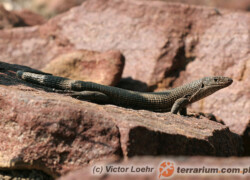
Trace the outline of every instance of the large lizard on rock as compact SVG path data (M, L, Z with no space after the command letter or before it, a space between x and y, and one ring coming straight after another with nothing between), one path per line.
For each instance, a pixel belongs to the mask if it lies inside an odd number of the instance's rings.
M230 85L233 81L231 78L219 76L215 77L205 77L182 86L165 91L159 92L137 92L123 89L115 87L107 86L91 82L87 82L69 79L52 75L31 73L32 72L17 71L16 76L26 81L33 83L42 85L46 87L53 88L60 90L64 90L68 91L71 96L79 99L86 100L94 102L108 104L112 104L120 106L127 108L139 109L143 109L158 112L168 112L170 111L176 115L179 111L181 115L186 115L186 106L210 95L217 91Z

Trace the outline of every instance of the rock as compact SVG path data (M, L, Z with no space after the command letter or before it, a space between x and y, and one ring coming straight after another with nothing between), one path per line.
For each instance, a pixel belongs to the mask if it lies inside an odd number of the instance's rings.
M128 113L133 116L125 116L125 110L120 108L116 109L110 108L106 109L116 117L115 121L120 130L121 136L121 143L124 155L128 157L139 155L200 155L223 156L227 154L226 156L230 156L231 153L239 155L243 147L241 144L234 150L230 149L231 152L227 152L228 148L221 147L222 141L229 138L235 143L241 143L241 141L237 135L231 134L225 126L212 122L205 118L198 119L189 117L183 117L169 113L154 113L147 111L132 111ZM231 142L224 142L230 146ZM221 132L217 134L217 129Z
M110 164L106 163L99 164L95 164L89 167L84 168L80 170L72 172L58 179L61 180L81 180L83 176L85 180L90 180L94 179L96 180L100 179L111 180L121 179L128 180L151 180L159 179L160 171L160 165L164 162L173 162L175 171L172 176L167 178L180 179L190 180L197 179L207 180L220 179L237 179L240 177L246 179L250 177L249 173L249 163L250 159L249 157L243 158L235 158L237 157L225 158L201 157L168 157L170 156L156 157L144 156L142 157L138 157L132 158L127 161L122 161L124 162ZM128 168L127 173L106 173L105 167L112 167ZM223 168L228 168L224 170L233 170L230 168L234 168L235 173L224 173L226 174L218 173L213 173L210 171L214 171L210 168L214 168L215 171L220 170ZM198 168L206 170L211 172L211 173L207 173L200 171L202 173L184 173L189 172L191 168ZM93 168L96 167L103 167L104 169L100 176L97 172L93 176ZM236 173L238 167L240 171L241 170L245 169L245 174ZM137 167L142 171L144 167L144 172L133 172ZM151 173L151 167L154 170ZM181 170L186 167L185 171Z
M85 1L86 0L73 0L69 1L65 0L26 0L18 1L20 0L8 1L2 0L4 5L8 10L27 9L34 11L37 13L41 14L49 18L50 17L58 14L64 12L68 11L72 7L80 5L81 3ZM163 0L166 2L177 2L194 5L205 6L216 8L227 8L233 10L240 10L249 11L249 9L250 5L249 0L229 0L231 1L225 0L219 0L221 1L215 0L206 1L194 0ZM151 1L153 0L149 0L147 1Z
M111 105L100 105L88 102L80 101L64 95L55 93L50 93L43 91L43 87L25 82L15 77L15 70L24 67L2 63L0 73L0 142L0 168L13 169L32 169L41 170L54 177L82 167L103 160L111 162L124 158L140 155L199 155L222 156L237 156L242 154L242 148L240 136L231 133L227 127L204 118L198 119L191 117L185 117L168 113L156 113L142 110L140 111L118 107Z
M22 82L16 79L13 72L16 66L11 67L1 73L0 84L0 102L1 106L0 117L1 123L0 140L1 138L0 165L1 168L16 169L36 169L41 170L55 177L68 171L74 169L78 169L83 166L101 159L119 159L121 155L121 149L119 139L119 130L113 121L111 116L102 112L101 106L91 107L91 103L84 104L74 99L62 96L60 100L54 93L52 94L39 91L28 86L21 85ZM99 112L98 107L101 111Z
M59 55L67 52L72 51L73 47L67 40L61 37L56 36L56 27L50 26L42 26L40 29L39 26L35 26L27 28L20 28L0 31L0 46L1 52L5 52L0 54L0 59L3 61L16 64L27 65L33 68L40 69L44 68L48 63ZM5 44L5 46L2 45Z
M249 124L250 120L250 103L249 99L250 95L250 63L249 59L250 57L248 43L249 45L248 32L249 26L245 23L250 20L250 16L241 13L225 14L220 20L220 18L199 38L199 42L192 48L192 52L195 56L195 60L191 62L186 66L185 71L180 71L178 79L171 81L172 87L178 86L188 81L191 81L205 76L218 75L227 76L232 78L234 82L231 86L220 91L215 94L204 99L192 105L192 109L196 111L211 112L216 116L223 120L224 123L234 132L242 135ZM190 34L187 39L193 39L197 36ZM236 19L241 19L242 23L238 24ZM229 26L232 27L229 32L225 26Z
M115 85L120 79L124 65L124 58L120 52L114 50L101 53L84 50L77 50L64 38L56 35L56 28L51 23L51 26L44 26L40 27L36 26L31 28L23 28L0 31L0 43L7 43L13 36L15 40L7 44L2 50L1 58L8 62L14 63L25 64L38 69L42 69L53 74L81 80L93 81L99 83L107 85ZM66 67L70 62L70 60L72 64L77 61L78 67L74 66ZM25 57L29 54L29 58Z
M48 64L42 70L45 72L58 76L66 77L72 79L95 82L100 84L109 85L115 85L120 80L122 73L124 65L124 58L119 51L110 51L102 53L92 51L84 50L75 51L60 55Z
M78 49L89 49L99 51L104 51L112 49L120 49L125 56L127 62L126 64L123 77L131 77L132 79L141 81L151 86L162 81L166 75L180 68L184 68L188 60L192 59L192 53L189 52L199 39L206 31L213 24L218 20L223 20L223 17L217 16L212 8L205 8L176 4L170 4L162 2L130 1L98 0L87 0L79 7L75 8L64 14L56 17L40 28L32 31L40 31L40 33L29 36L40 39L42 33L46 30L49 37L45 36L43 40L52 44L55 40L64 39L64 46L72 46ZM46 49L40 53L44 59L48 59L48 53L54 53ZM29 55L35 54L37 50L34 48L40 44L34 42L36 45ZM19 53L15 58L17 62L21 58L22 54ZM40 68L39 65L36 66L29 63L24 64L36 68ZM11 32L20 37L19 32ZM185 17L186 21L177 21ZM38 57L33 61L42 61ZM190 33L192 38L187 38ZM108 18L112 15L115 18ZM43 47L44 43L39 45ZM100 19L100 11L102 15ZM192 37L196 34L196 38Z
M9 28L16 27L21 23L21 19L16 15L6 10L3 6L4 5L0 5L0 29L7 29Z
M20 0L13 0L11 1L1 0L1 2L7 10L30 10L42 15L45 17L50 18L50 17L55 15L66 11L75 6L77 6L86 0L69 0L71 1L65 0Z
M45 22L44 18L39 15L27 10L21 11L8 11L2 6L4 5L0 5L0 29L9 29L15 27L31 26L43 24Z
M250 4L249 0L240 0L242 1L234 0L229 0L231 1L225 0L219 0L221 1L215 0L206 1L194 0L165 0L163 1L172 2L179 2L189 4L191 4L203 6L208 6L216 8L226 8L234 10L240 10L249 11L250 5Z
M38 69L44 68L41 66L46 64L63 52L67 52L72 49L86 49L98 51L106 51L112 49L118 49L125 55L126 61L123 77L130 77L134 80L139 80L151 86L162 80L165 76L167 69L177 69L183 63L184 59L179 57L183 51L183 44L182 39L184 34L188 33L189 21L176 24L177 20L185 16L190 7L183 5L169 4L161 2L128 1L98 0L87 0L79 7L75 8L68 12L52 19L40 27L26 28L15 30L0 32L1 42L8 42L8 46L0 46L4 55L4 61L26 65ZM202 9L193 7L192 11L196 11L196 15L202 13ZM212 12L209 8L204 14L205 19ZM27 56L31 59L27 61ZM16 36L13 40L12 36Z
M46 21L42 16L35 13L31 11L27 10L23 10L19 11L11 11L21 18L24 24L28 26L32 26L44 24Z
M180 51L183 43L180 40L186 31L188 23L181 23L175 24L176 20L184 15L187 7L183 7L180 5L168 4L160 2L130 1L115 1L111 0L105 1L94 1L85 1L79 8L75 8L62 16L51 20L51 22L57 22L62 27L60 33L61 31L62 36L67 36L70 42L75 45L76 48L87 49L91 49L99 51L104 51L110 49L120 49L125 56L126 62L123 77L130 77L134 80L138 80L148 84L149 85L153 85L159 81L164 77L166 70L172 67L174 63L174 59L177 61L183 61L175 58ZM74 33L72 33L72 27L79 27L74 29ZM63 26L63 24L70 24L70 26ZM100 11L102 15L100 17Z
M54 34L50 37L44 37L44 41L51 43L57 39L65 39L66 46L71 45L78 49L89 49L99 51L104 51L112 49L120 49L125 56L127 61L123 77L128 77L145 82L151 86L162 81L164 77L181 68L185 68L186 63L192 60L195 55L192 54L192 48L212 25L218 22L223 21L236 22L231 19L227 19L223 16L216 15L214 9L197 7L179 4L170 4L162 2L132 1L118 0L120 1L108 0L87 0L79 7L75 8L68 12L52 19L37 31L49 30L48 35ZM244 14L230 13L226 11L222 11L222 13L237 17L245 16ZM39 53L45 55L49 51L45 51ZM39 39L39 34L34 34L35 37ZM186 21L179 21L179 19L184 19L185 16ZM36 53L34 49L29 55ZM18 32L11 32L14 34L18 36ZM15 57L17 61L22 57ZM38 61L42 58L38 58L33 61ZM40 68L37 66L32 66L34 68ZM34 42L37 46L40 44ZM30 66L27 62L25 65ZM108 18L111 16L115 18Z
M86 0L70 0L72 1L64 0L34 0L32 4L33 9L34 9L39 12L43 14L44 16L49 17L56 15L69 10L71 8L75 6L77 6L81 4L81 3L85 1Z

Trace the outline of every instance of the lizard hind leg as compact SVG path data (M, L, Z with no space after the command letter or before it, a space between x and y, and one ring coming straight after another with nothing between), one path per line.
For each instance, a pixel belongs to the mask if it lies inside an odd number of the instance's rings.
M109 98L106 94L96 91L82 91L78 92L74 91L73 92L67 93L67 95L77 99L82 100L88 101L101 104L108 104L109 102Z

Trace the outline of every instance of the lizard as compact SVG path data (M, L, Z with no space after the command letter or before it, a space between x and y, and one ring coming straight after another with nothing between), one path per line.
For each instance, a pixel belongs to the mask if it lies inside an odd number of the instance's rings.
M232 84L233 80L228 77L219 76L209 77L205 77L187 84L168 90L160 92L140 92L123 89L116 87L103 85L92 82L88 82L76 80L72 80L67 78L44 74L38 74L30 72L20 71L20 70L16 72L16 76L21 79L29 82L64 91L69 91L71 96L78 99L107 104L111 104L127 108L138 109L142 109L157 112L171 112L176 115L179 112L182 116L187 114L186 106L190 104L206 97L221 89L226 87Z

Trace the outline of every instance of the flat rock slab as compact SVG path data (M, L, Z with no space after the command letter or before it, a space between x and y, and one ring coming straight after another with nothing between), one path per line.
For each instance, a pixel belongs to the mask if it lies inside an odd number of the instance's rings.
M161 163L166 162L174 162L174 167L175 173L169 178L176 179L183 179L187 180L200 179L205 180L222 179L220 180L249 179L250 177L249 170L249 166L250 158L223 158L201 157L171 157L167 156L157 157L140 157L132 158L126 161L111 164L103 163L96 164L86 168L73 172L58 179L63 180L81 180L83 176L85 180L99 180L103 179L112 180L120 179L125 180L151 180L159 179L160 172L159 170ZM232 171L245 168L245 174L240 174L230 173L226 174L220 173L180 173L176 173L179 167L179 172L183 172L180 170L184 168L184 172L189 172L191 168L207 168L207 170L211 172L208 168L217 168L220 170L223 168L227 168ZM128 173L106 173L105 168L110 166L117 167L128 167ZM103 167L104 169L99 176L97 172L93 176L93 170L94 166L99 167ZM144 169L148 168L148 172L143 172L137 173L135 172L130 172L133 166L133 171L137 168ZM152 166L153 172L149 170ZM233 169L229 168L235 168Z
M197 119L192 117L185 117L168 113L156 113L142 110L140 111L118 107L111 105L100 105L88 102L80 101L64 95L54 93L50 93L43 91L43 87L28 83L16 78L15 71L24 67L2 63L0 71L0 142L0 167L12 169L34 169L41 170L55 177L64 174L69 171L88 165L101 160L112 161L138 155L199 155L222 156L236 156L242 154L242 149L241 140L239 136L230 132L227 127L204 118Z
M86 103L83 107L79 101L66 97L54 94L47 93L33 89L27 86L20 85L20 81L16 81L14 77L1 73L0 88L0 102L1 106L0 113L0 120L2 128L0 132L1 145L0 149L0 164L1 168L34 169L42 170L47 173L55 177L70 170L79 168L90 163L104 158L119 159L122 153L120 143L119 134L119 130L108 114L104 114L98 110L97 106L91 107L92 103ZM98 109L103 109L100 105ZM7 81L10 83L5 83Z
M128 157L139 155L200 155L223 156L231 156L231 153L239 156L242 152L242 142L238 135L231 133L227 127L204 118L196 119L198 118L187 117L176 115L169 113L155 113L148 111L141 110L139 111L121 108L110 108L110 106L104 106L105 109L116 118L114 120L119 128L121 136L121 143L124 155ZM232 146L235 142L236 144L235 148L231 149L226 146Z

